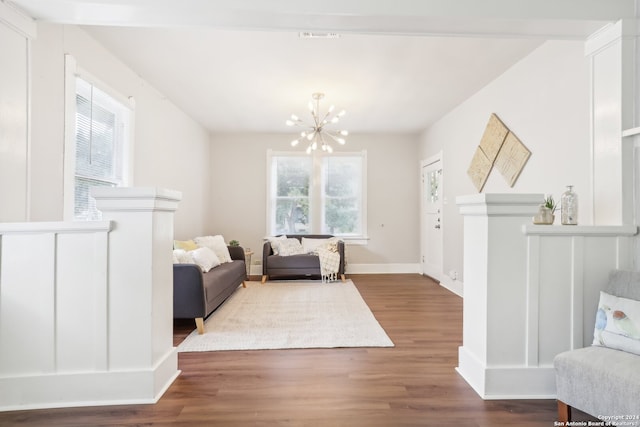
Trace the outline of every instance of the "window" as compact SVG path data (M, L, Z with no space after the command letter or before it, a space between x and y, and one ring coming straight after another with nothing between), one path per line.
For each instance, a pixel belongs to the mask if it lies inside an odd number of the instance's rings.
M94 199L90 197L90 188L97 186L115 187L127 185L131 122L133 113L127 101L121 101L97 86L95 79L85 77L86 73L80 76L74 72L72 76L67 76L74 93L67 93L68 98L74 101L67 101L67 152L65 158L65 166L67 170L65 181L65 217L75 220L96 220L101 218L101 214L96 208Z
M358 153L334 153L330 155L319 155L311 156L304 153L269 153L268 158L269 169L268 184L269 201L268 206L268 228L270 234L330 234L343 237L363 238L366 234L366 151Z

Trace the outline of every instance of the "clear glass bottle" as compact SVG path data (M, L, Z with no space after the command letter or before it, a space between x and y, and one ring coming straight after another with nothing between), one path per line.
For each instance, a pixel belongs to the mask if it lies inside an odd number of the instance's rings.
M562 194L561 199L561 223L564 225L577 225L578 215L578 199L576 193L572 191L573 187L572 185L567 185L567 191Z

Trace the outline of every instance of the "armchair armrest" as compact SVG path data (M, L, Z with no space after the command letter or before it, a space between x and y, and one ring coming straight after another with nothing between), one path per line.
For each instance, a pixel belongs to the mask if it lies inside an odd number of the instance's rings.
M340 256L340 262L338 274L343 276L345 273L346 260L345 253L345 245L344 241L340 240L338 243L337 248L338 246L338 252Z
M199 266L192 264L173 264L173 287L174 295L173 314L174 318L203 318L206 314L206 306L203 282L202 271Z
M243 247L239 246L228 246L228 249L232 260L240 260L245 262L246 264L245 257L245 251Z
M263 275L267 275L267 262L268 256L272 255L273 253L272 249L271 244L269 241L265 241L263 245L262 258L262 265Z

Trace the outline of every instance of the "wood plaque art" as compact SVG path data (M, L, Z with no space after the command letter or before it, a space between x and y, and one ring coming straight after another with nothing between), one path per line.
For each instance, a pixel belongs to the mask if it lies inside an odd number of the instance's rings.
M529 150L522 143L512 132L509 132L501 148L495 161L495 166L509 185L513 187L515 183L531 154Z
M490 118L485 129L483 136L480 142L480 147L490 162L494 162L509 131L509 130L495 114L491 114Z
M499 171L510 187L514 186L531 153L526 147L503 123L496 114L492 113L487 124L479 145L476 149L467 172L477 190L481 192L494 165Z
M486 182L492 167L492 162L489 160L480 147L477 147L476 151L473 157L467 173L471 179L478 192L481 192Z

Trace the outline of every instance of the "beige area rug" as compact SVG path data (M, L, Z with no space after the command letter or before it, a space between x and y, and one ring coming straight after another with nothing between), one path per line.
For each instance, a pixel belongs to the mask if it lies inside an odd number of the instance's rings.
M394 347L393 343L373 315L351 280L346 282L324 283L317 281L269 281L263 285L258 282L247 282L247 288L240 288L205 321L205 333L199 336L195 330L178 346L178 352L237 350L355 347Z

